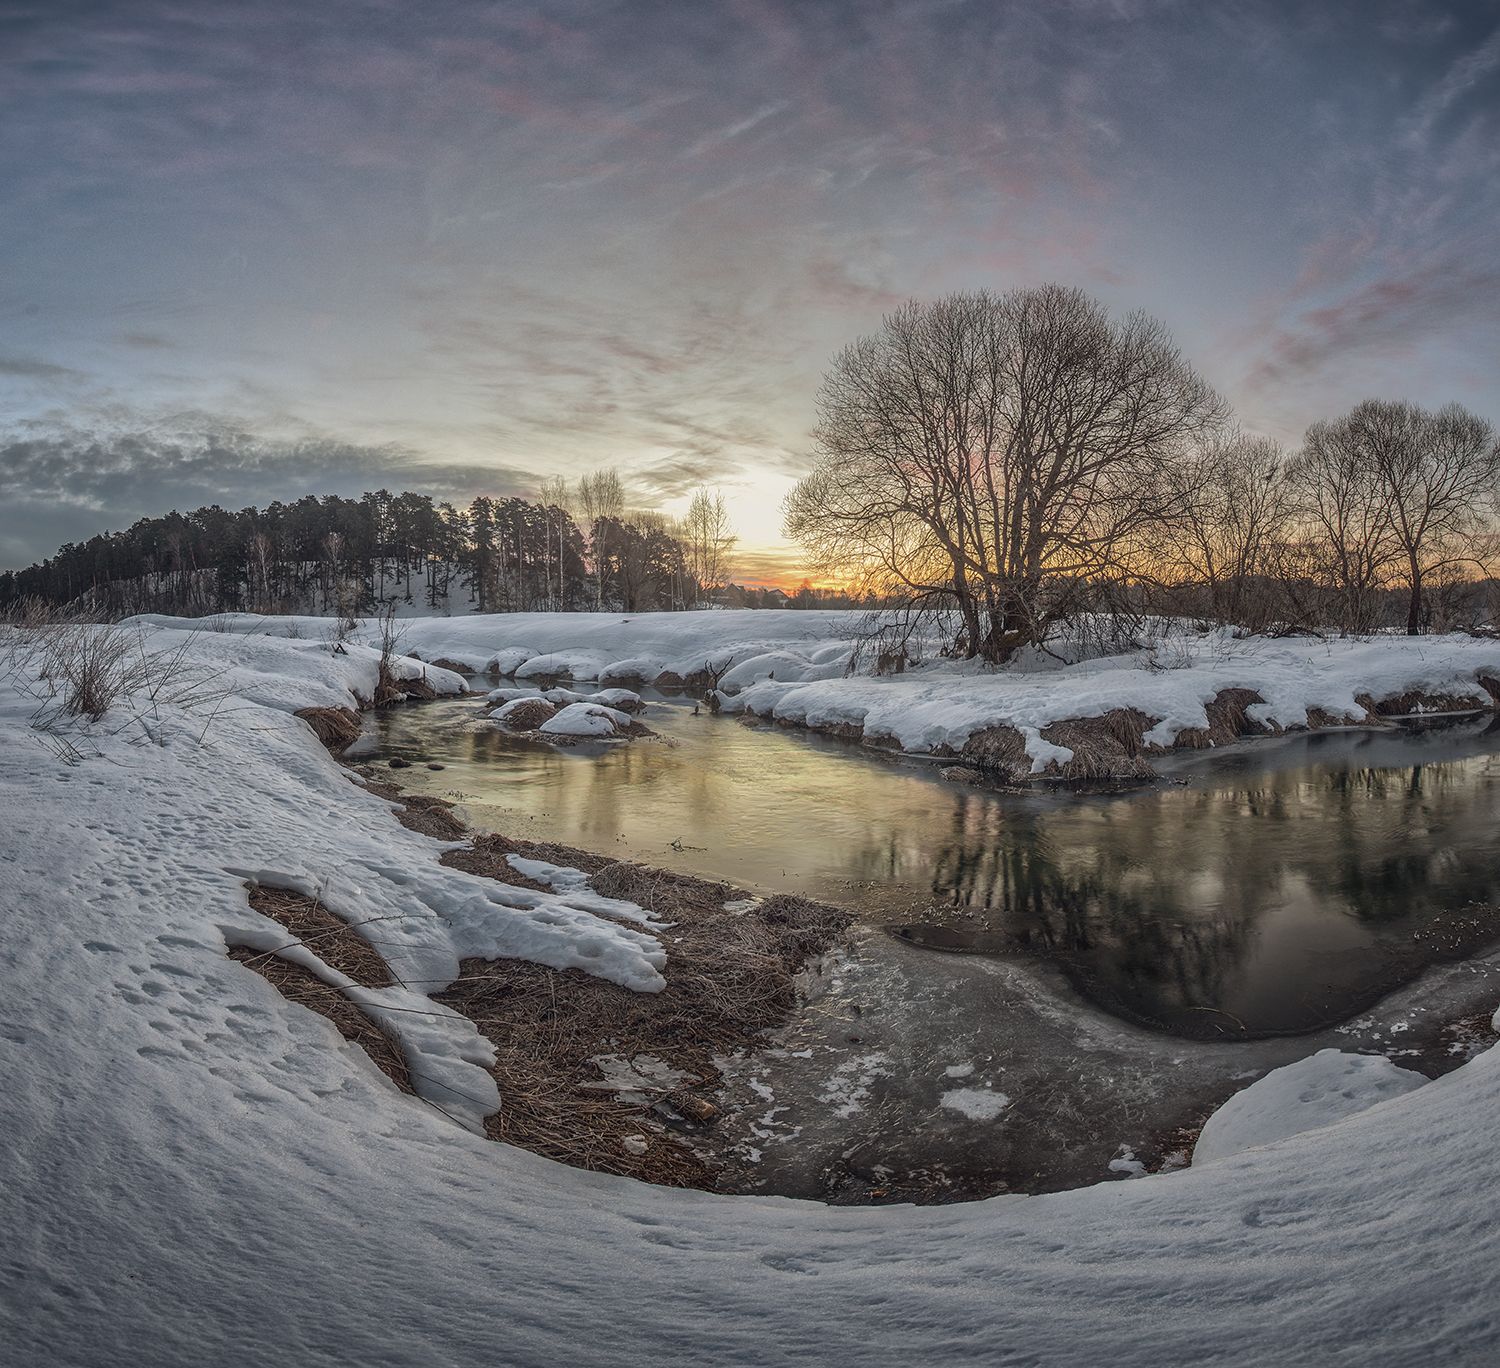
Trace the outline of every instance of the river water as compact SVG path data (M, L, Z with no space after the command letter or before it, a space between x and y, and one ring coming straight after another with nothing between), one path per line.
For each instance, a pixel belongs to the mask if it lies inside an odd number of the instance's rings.
M846 905L925 948L1050 960L1096 1004L1127 1019L1184 1035L1214 1038L1311 1030L1346 1018L1435 961L1466 955L1500 937L1500 769L1500 731L1487 721L1419 732L1354 731L1257 742L1180 766L1171 783L1122 795L1005 794L948 783L927 763L896 763L849 745L709 715L680 699L653 702L646 721L670 742L556 749L474 721L475 703L437 704L379 714L380 750L447 766L433 788L455 794L479 826L609 852L766 892L793 892Z
M644 719L663 739L562 749L513 737L481 718L472 698L378 713L363 748L368 756L412 759L403 783L455 798L474 825L721 879L756 893L793 892L851 907L862 920L851 950L814 985L814 1002L769 1055L729 1072L745 1103L739 1146L747 1188L826 1196L849 1190L1035 1190L1131 1172L1130 1154L1160 1160L1167 1128L1190 1123L1248 1078L1327 1044L1433 1057L1442 1022L1489 999L1500 920L1500 729L1489 719L1418 731L1350 731L1259 742L1179 758L1165 783L1123 794L1005 793L948 783L929 762L892 759L851 745L707 714L690 699L653 696Z

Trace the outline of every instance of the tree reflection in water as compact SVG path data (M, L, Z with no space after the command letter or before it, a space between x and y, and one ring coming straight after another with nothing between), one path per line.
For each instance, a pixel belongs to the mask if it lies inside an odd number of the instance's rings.
M1500 892L1500 844L1493 838L1500 774L1492 757L1394 767L1320 764L1110 800L1001 810L980 794L954 805L946 842L933 853L933 910L927 920L900 928L906 939L938 948L1041 956L1059 963L1078 987L1112 1011L1183 1034L1219 1036L1307 1030L1346 1017L1439 958L1460 957L1496 939L1500 926L1492 905Z
M405 772L440 793L458 789L477 824L651 862L761 890L788 890L847 904L922 946L1054 961L1083 993L1109 1011L1180 1034L1214 1036L1305 1031L1348 1017L1437 960L1464 956L1500 936L1493 904L1500 900L1500 731L1477 724L1438 735L1343 733L1254 745L1200 758L1184 782L1114 796L1014 795L941 783L930 770L891 762L854 747L656 704L645 719L669 740L563 753L475 721L472 702L394 710L377 722L385 753L444 761L445 773Z

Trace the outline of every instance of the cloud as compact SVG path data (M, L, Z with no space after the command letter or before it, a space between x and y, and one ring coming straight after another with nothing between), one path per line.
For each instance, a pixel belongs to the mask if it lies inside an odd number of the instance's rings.
M79 372L63 366L33 358L0 356L0 376L51 381L72 380L82 378Z
M1496 28L1483 43L1459 55L1418 101L1407 120L1403 140L1408 146L1419 149L1424 148L1432 137L1435 127L1453 108L1483 84L1486 79L1500 70L1500 28Z
M174 349L176 344L160 334L143 332L124 332L116 336L114 340L120 345L141 350L159 350Z
M213 504L234 508L327 493L352 496L381 487L425 493L437 498L464 502L480 493L503 496L531 493L538 481L532 473L503 466L434 462L405 447L359 445L316 436L292 441L262 437L229 422L201 423L103 431L35 426L0 440L0 553L12 568L50 555L60 543L127 526L141 517Z
M790 548L760 548L736 546L729 556L729 579L736 583L747 586L778 586L790 592L808 575L805 557L799 552Z
M671 457L630 470L630 481L633 488L640 491L649 503L667 502L690 494L699 487L718 484L739 472L738 466L727 463L720 454L712 452L679 451Z
M1296 383L1314 383L1328 367L1355 368L1374 357L1416 357L1428 340L1478 325L1500 326L1494 315L1495 300L1500 297L1500 270L1468 267L1445 261L1404 275L1389 275L1364 284L1328 303L1306 308L1271 332L1262 345L1261 357L1248 374L1248 385L1255 391Z

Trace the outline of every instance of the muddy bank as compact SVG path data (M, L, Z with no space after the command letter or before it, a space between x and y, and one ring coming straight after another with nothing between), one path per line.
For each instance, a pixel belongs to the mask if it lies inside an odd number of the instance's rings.
M1356 696L1361 712L1342 716L1317 708L1308 708L1306 725L1284 726L1256 719L1251 710L1267 701L1256 691L1243 688L1223 688L1204 707L1209 725L1180 729L1168 746L1149 738L1161 719L1134 708L1117 708L1101 715L1060 720L1040 729L1040 740L1073 753L1066 762L1052 757L1035 769L1022 731L1010 725L979 728L958 749L939 744L925 753L950 762L941 772L952 781L1014 785L1150 783L1162 777L1152 761L1176 752L1216 748L1251 739L1352 728L1390 728L1402 721L1472 715L1500 708L1500 682L1486 677L1472 694L1434 694L1412 691L1378 700L1365 693ZM744 707L740 716L889 751L901 749L893 737L870 733L858 722L803 723Z
M469 831L444 798L403 792L385 767L350 765L361 786L397 805L394 815L404 826L444 842L468 841L437 856L441 862L475 875L540 890L545 888L511 864L511 855L585 871L595 892L640 905L657 915L650 929L667 949L666 986L660 993L639 993L577 970L557 970L519 959L464 959L459 978L428 996L471 1020L495 1049L494 1075L503 1105L484 1122L488 1136L578 1167L620 1174L659 1184L734 1192L734 1171L717 1136L721 1060L765 1047L765 1033L786 1021L798 1001L798 978L834 945L853 918L840 910L788 894L760 899L732 886L604 857L571 847ZM394 980L376 945L311 898L287 889L256 886L250 892L252 906L288 931L288 945L304 945L360 985L378 986ZM268 979L287 999L323 1014L405 1092L411 1083L398 1047L353 1001L280 955L235 946L231 956ZM334 754L348 745L351 710L318 709L301 714Z

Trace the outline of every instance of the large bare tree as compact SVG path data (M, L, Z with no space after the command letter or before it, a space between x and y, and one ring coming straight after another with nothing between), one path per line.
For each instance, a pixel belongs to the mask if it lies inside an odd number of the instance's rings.
M1078 606L1095 580L1131 573L1155 553L1154 541L1165 521L1180 510L1184 483L1175 474L1194 442L1225 421L1226 405L1181 357L1162 324L1138 312L1118 321L1078 289L1052 285L998 295L983 291L906 304L836 357L819 393L818 464L786 500L786 528L825 573L902 594L912 605L955 608L961 625L956 652L998 663L1026 643L1041 643L1052 623Z

